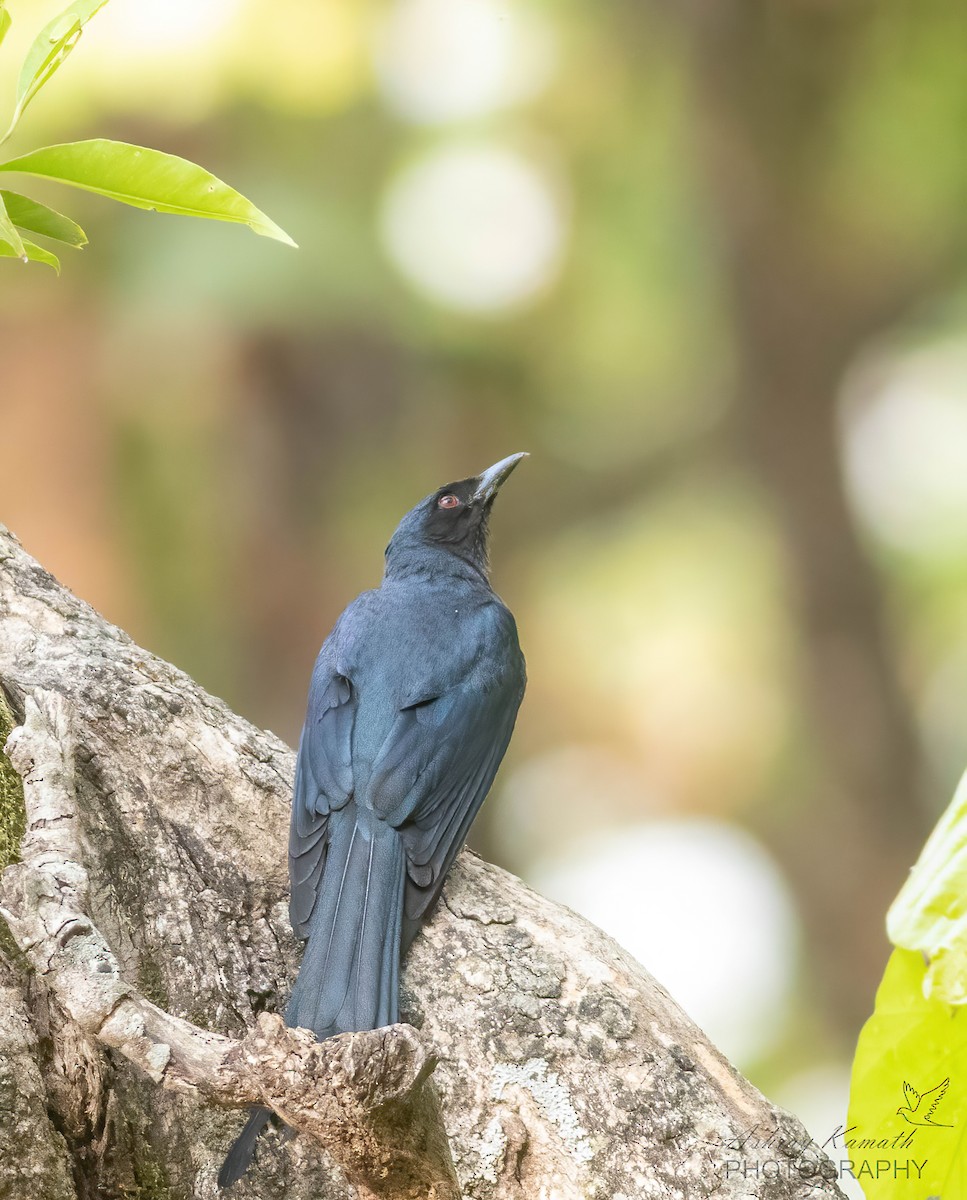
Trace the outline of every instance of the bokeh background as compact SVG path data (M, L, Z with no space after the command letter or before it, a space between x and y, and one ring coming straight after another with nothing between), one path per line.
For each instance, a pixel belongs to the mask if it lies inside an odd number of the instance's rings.
M28 189L82 221L92 246L66 256L60 280L44 267L0 263L0 517L54 573L153 650L176 662L245 715L295 742L316 647L345 603L380 577L382 550L399 516L427 490L523 448L533 455L502 495L494 521L495 585L517 614L531 679L514 744L472 838L480 851L599 922L649 966L748 1075L825 1137L841 1119L852 1047L887 956L882 916L967 760L967 224L967 8L958 0L675 0L555 0L112 0L24 121L10 150L98 135L143 143L199 161L252 198L301 243L298 253L235 228L148 214L39 184ZM0 61L0 101L11 105L18 52L58 5L11 0L15 24Z

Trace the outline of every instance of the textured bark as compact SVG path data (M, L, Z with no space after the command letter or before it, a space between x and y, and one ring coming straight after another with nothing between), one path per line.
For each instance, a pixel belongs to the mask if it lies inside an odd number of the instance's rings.
M264 1015L282 1007L299 958L286 918L285 845L293 753L272 735L253 728L171 666L146 653L55 582L4 532L0 533L0 679L24 730L11 746L27 781L28 832L22 858L4 878L4 903L29 963L6 936L0 947L0 1106L17 1114L0 1113L0 1197L214 1197L217 1167L242 1115L230 1107L265 1096L305 1133L297 1139L266 1137L255 1168L234 1194L291 1200L373 1194L393 1172L447 1158L435 1135L431 1067L459 1186L468 1200L655 1196L663 1198L839 1196L829 1163L809 1146L801 1127L742 1079L652 978L599 930L467 853L457 862L436 915L410 951L404 976L404 1026L317 1044ZM762 1171L752 1150L734 1149L751 1131L777 1167ZM452 1195L444 1178L420 1194Z
M287 1029L278 1015L260 1013L253 1031L240 1041L213 1034L158 1008L125 982L107 940L88 917L89 877L83 865L87 857L76 803L75 742L71 710L58 694L36 692L26 697L24 725L11 733L5 752L23 780L26 829L19 863L8 866L0 882L0 911L22 951L81 1034L123 1054L156 1084L230 1105L267 1104L292 1128L320 1141L363 1198L453 1200L459 1192L434 1090L425 1084L437 1062L412 1028L404 1025L332 1038L320 1044L307 1031Z

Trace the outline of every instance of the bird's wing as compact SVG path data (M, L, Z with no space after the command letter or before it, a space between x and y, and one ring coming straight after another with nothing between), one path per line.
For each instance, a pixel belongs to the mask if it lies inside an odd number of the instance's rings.
M924 1117L925 1120L930 1120L941 1100L942 1100L948 1089L950 1081L948 1077L934 1088L924 1094L924 1097L932 1095L933 1099Z
M476 664L451 686L433 695L419 694L399 712L372 769L369 786L375 808L401 833L407 864L405 916L411 927L426 915L439 894L444 879L490 787L510 739L525 684L524 668L511 615L502 609L488 632L486 662Z
M298 937L306 937L326 857L329 813L347 803L353 789L351 747L356 701L351 681L336 670L334 653L328 641L319 655L310 688L307 715L299 746L291 815L289 849L290 897L290 921Z
M488 694L481 703L465 705L469 720L461 723L465 735L440 751L432 765L431 785L421 799L410 821L401 828L406 853L408 881L405 898L405 915L408 921L418 921L425 917L437 899L447 873L465 840L471 825L490 788L510 740L522 694L518 687Z
M921 1099L920 1095L907 1081L903 1081L903 1088L904 1096L911 1111L915 1111L919 1104Z

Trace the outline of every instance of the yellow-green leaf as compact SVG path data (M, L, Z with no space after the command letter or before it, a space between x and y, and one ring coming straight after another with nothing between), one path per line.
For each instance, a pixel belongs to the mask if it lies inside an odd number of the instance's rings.
M967 778L965 774L952 802L930 836L918 861L888 914L887 927L891 941L897 946L922 952L930 962L923 980L926 995L954 1004L967 1004Z
M892 954L876 997L875 1012L861 1031L853 1066L847 1127L826 1150L843 1171L851 1170L863 1187L867 1200L960 1200L967 1195L967 1011L924 994L925 963L920 953L899 949Z
M869 1200L922 1200L926 1196L957 1200L967 1195L967 991L967 779L966 775L887 916L888 934L898 948L893 952L877 995L875 1011L861 1033L853 1066L851 1093L847 1151L874 1164L864 1176L856 1172Z
M150 149L103 139L94 139L45 147L0 164L0 171L17 172L54 179L140 208L162 212L203 217L247 225L256 233L295 246L290 236L242 195L200 166L178 157Z
M66 59L74 48L86 23L106 4L107 0L75 0L66 9L41 30L28 51L20 73L14 112L3 141L11 135L30 102Z
M20 194L0 189L0 201L5 205L7 213L12 223L20 230L50 238L73 247L81 247L87 244L88 239L83 230L72 220L48 206Z
M11 246L5 242L0 242L0 257L10 257L25 258L30 261L37 262L50 266L59 274L60 270L60 263L58 258L52 253L25 239L22 243L24 251L23 255L16 254Z
M0 0L0 43L1 45L11 25L11 19L3 0Z
M0 244L8 245L15 256L21 258L25 257L25 248L19 233L7 212L2 195L0 195Z

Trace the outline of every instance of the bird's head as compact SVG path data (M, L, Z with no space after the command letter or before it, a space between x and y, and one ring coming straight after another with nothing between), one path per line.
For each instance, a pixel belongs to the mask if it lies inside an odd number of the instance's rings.
M488 531L489 517L497 492L526 453L516 453L500 461L478 475L444 485L426 497L403 517L386 550L386 577L398 577L426 571L445 573L449 565L461 573L469 570L486 578L488 570Z

